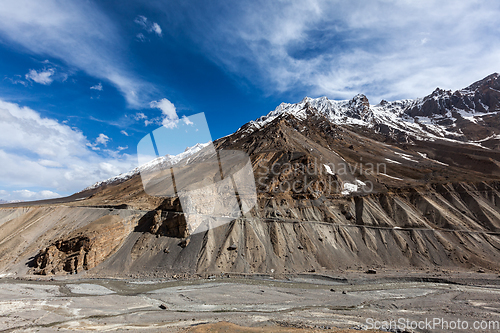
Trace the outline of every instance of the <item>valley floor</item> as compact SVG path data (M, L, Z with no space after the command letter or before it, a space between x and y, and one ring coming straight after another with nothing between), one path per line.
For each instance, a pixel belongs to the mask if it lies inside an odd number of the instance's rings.
M468 272L434 271L396 271L371 274L353 271L330 275L304 274L285 277L257 276L226 276L192 280L145 280L83 279L79 277L58 277L34 280L5 278L0 279L0 332L71 332L75 331L198 332L347 332L362 329L365 324L370 328L377 321L394 321L410 324L437 318L450 324L467 321L469 329L463 330L449 329L407 329L408 332L479 332L500 331L492 325L500 321L500 279L497 274ZM475 322L489 324L492 330L471 329Z

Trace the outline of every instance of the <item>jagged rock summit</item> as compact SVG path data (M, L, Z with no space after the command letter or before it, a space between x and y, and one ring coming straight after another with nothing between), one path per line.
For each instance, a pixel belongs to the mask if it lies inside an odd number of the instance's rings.
M500 111L500 76L497 72L465 88L453 92L444 90L438 88L428 96L413 100L402 100L390 102L382 101L376 105L370 105L366 96L359 94L350 100L337 101L322 97L314 99L307 97L300 102L295 104L282 103L277 108L266 115L244 125L239 131L250 132L260 128L281 115L291 114L302 120L304 116L304 110L312 108L335 124L355 125L373 128L377 131L390 132L400 136L414 137L420 140L431 140L442 139L473 143L479 140L487 141L492 137L499 134L498 125L498 111Z

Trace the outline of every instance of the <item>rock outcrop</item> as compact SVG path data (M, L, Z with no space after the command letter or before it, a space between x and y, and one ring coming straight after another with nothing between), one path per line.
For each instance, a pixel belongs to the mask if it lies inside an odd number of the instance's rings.
M228 216L228 223L191 236L179 199L148 196L143 190L140 174L97 189L90 198L69 203L0 210L0 271L22 272L30 264L32 273L41 274L89 273L101 276L208 274L227 272L244 273L289 273L354 269L363 271L380 269L441 268L479 270L500 270L500 151L499 122L489 116L497 118L499 77L494 75L461 91L463 101L456 101L451 93L438 90L412 110L416 116L449 114L442 110L465 111L481 102L489 111L481 116L493 136L480 142L462 142L441 136L419 136L402 127L398 117L385 119L394 122L390 127L374 123L372 127L364 125L387 103L371 107L365 96L359 95L347 103L308 99L296 105L283 105L267 116L248 124L233 134L213 142L218 151L243 151L250 156L257 189L257 204L243 216L236 214ZM183 165L186 169L186 182L216 178L202 167L190 168L200 156L193 155ZM481 136L483 125L469 121L460 130L469 130L469 139ZM407 110L409 102L393 103L391 107ZM200 190L197 195L202 199L216 196ZM343 117L351 117L355 122L334 123ZM342 112L346 109L357 111L353 115ZM201 219L209 215L194 211ZM213 201L207 200L204 206L210 206ZM216 198L224 203L224 195Z
M63 239L59 239L49 246L38 253L34 260L34 264L33 273L43 275L65 273L76 274L91 269L99 264L115 252L132 229L118 215L111 215L102 217L82 228L75 231Z

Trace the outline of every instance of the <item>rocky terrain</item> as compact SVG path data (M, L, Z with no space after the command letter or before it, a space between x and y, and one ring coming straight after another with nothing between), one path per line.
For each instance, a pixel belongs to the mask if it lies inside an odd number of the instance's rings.
M437 318L443 323L465 321L471 329L462 331L497 332L500 325L497 315L500 306L498 299L498 278L496 274L479 274L434 270L441 277L423 277L421 272L406 269L399 271L387 271L369 275L358 272L348 272L326 276L312 273L300 274L283 279L276 279L268 275L250 276L226 275L197 280L151 279L87 279L57 276L50 280L40 281L4 278L0 280L0 330L8 332L92 332L96 331L115 332L305 332L328 332L349 333L372 328L377 320L377 328L392 320L392 327L381 330L387 332L456 332L438 324L432 329L415 329L420 322ZM474 325L483 325L486 329L473 329ZM367 330L374 333L380 330Z
M269 114L245 125L233 134L215 141L214 145L219 152L239 150L249 154L256 182L257 204L248 213L220 226L201 233L191 234L179 198L153 197L143 191L140 169L90 187L72 197L35 203L3 204L0 209L0 270L4 276L85 274L98 277L121 276L198 276L202 277L223 273L264 273L278 275L376 269L432 269L436 268L494 272L499 270L500 244L500 164L496 120L499 109L499 74L494 74L457 92L438 90L423 99L380 103L373 107L362 94L349 101L330 101L326 98L306 99L297 104L283 104ZM175 162L185 164L192 174L201 177L195 166L207 157L206 145L200 145Z
M69 197L43 201L0 204L0 330L13 332L94 331L204 332L348 332L373 328L366 325L376 320L384 332L432 332L444 329L384 328L381 323L403 319L412 324L439 317L442 321L489 325L483 332L498 331L498 291L500 264L500 173L499 74L494 74L457 92L438 89L422 99L389 102L383 101L373 106L363 94L345 102L306 98L297 104L282 104L267 115L243 125L238 131L213 143L196 145L175 156L161 156L127 173L99 182ZM192 227L192 213L207 223L222 222L199 233ZM210 209L232 207L240 207L237 214L212 217ZM175 196L156 196L145 193L143 174L154 191L182 194ZM255 178L256 202L246 196L254 186L242 187L240 179L250 179ZM186 211L185 202L194 198L206 204L198 211ZM223 185L208 190L200 186L214 180ZM165 183L165 172L171 175L171 167L177 167L174 180ZM224 193L236 187L236 200L232 200Z

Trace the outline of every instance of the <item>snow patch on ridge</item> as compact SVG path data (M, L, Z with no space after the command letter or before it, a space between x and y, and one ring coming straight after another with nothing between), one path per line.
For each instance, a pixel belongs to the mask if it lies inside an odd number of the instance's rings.
M331 175L335 175L335 174L332 170L329 165L325 164L323 164L325 168L327 173Z
M343 185L343 191L341 191L341 194L344 195L348 195L354 192L358 191L358 186L355 184L350 183L346 182Z
M158 165L167 164L173 165L176 164L182 160L191 156L195 154L200 151L211 143L211 141L207 143L198 143L191 147L187 147L184 152L177 155L170 155L160 156L154 159L149 162L137 167L130 171L110 178L103 181L96 182L96 183L84 189L83 191L97 188L101 186L120 181L124 181L129 179L135 175L139 174L144 171L154 170Z
M381 128L389 128L389 135L403 133L414 139L425 141L432 141L441 140L461 144L473 144L477 146L482 145L466 140L464 134L456 131L458 119L455 117L460 117L473 123L477 123L484 115L496 113L481 102L482 110L486 109L487 113L477 110L464 110L453 107L449 109L444 106L446 101L449 101L453 93L446 90L436 89L432 94L424 98L399 100L391 102L383 101L376 105L370 105L364 95L359 94L350 100L331 100L326 97L313 98L307 97L295 104L281 103L276 109L261 117L244 125L236 132L245 133L251 133L264 127L278 117L285 115L292 115L301 121L306 118L310 109L324 116L334 124L363 126L370 128L377 126ZM423 110L426 103L437 103L445 112L441 114L434 114L426 116L420 115L410 116L411 110ZM456 92L460 97L472 100L475 93L474 89L469 87Z

